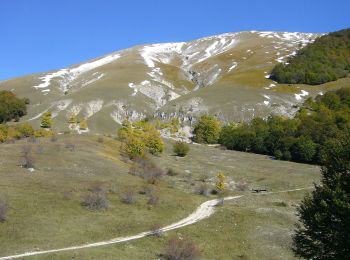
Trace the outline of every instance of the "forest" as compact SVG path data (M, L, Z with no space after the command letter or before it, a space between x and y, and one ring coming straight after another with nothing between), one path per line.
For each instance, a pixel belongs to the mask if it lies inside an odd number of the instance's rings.
M323 164L325 152L334 142L350 133L350 88L342 88L337 90L328 92L323 95L319 95L314 99L310 98L306 100L297 113L294 118L288 118L281 116L272 115L266 119L260 118L254 118L250 123L237 124L233 123L222 127L219 138L219 142L229 149L248 152L271 155L277 159L318 164Z
M337 80L337 79L347 77L350 71L350 29L345 29L324 35L316 39L314 42L299 50L296 55L292 57L285 63L277 64L272 70L270 78L280 83L293 84L303 84L316 85Z

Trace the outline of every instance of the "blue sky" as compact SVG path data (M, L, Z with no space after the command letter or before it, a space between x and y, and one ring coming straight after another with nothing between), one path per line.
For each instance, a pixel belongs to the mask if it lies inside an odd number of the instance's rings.
M327 32L350 27L350 0L319 1L307 0L252 1L244 0L239 1L231 0L167 0L151 0L147 1L125 0L12 0L0 0L0 80L22 75L60 68L138 44L164 42L185 41L219 33L247 30L291 31L312 32Z

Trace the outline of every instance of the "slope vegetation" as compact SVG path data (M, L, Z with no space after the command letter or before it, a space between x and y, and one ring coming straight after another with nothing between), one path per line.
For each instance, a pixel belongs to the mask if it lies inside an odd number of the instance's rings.
M275 80L280 83L297 84L307 84L314 85L321 84L342 78L347 77L350 71L350 29L345 29L322 36L312 43L297 52L295 56L290 58L287 63L278 64L272 71L271 75L271 79Z

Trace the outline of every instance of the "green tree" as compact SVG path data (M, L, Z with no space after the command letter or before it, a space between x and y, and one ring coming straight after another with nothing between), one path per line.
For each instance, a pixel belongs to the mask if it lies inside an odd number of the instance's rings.
M134 136L130 136L126 142L127 143L123 144L123 150L130 159L135 159L133 158L141 157L144 155L145 147L144 143L141 139Z
M17 96L13 93L9 91L0 91L0 123L4 123L13 120L18 121L20 117L26 115L27 111L26 105L29 103L29 100L25 98L23 99L17 98Z
M79 125L79 129L82 130L87 130L88 129L88 125L86 120L85 119L81 119L83 120L80 120Z
M220 121L214 117L212 116L207 115L203 115L199 120L194 129L195 138L194 136L194 138L195 142L200 143L213 144L218 142L220 136L221 126Z
M292 147L292 156L293 160L303 162L312 162L316 152L316 144L309 138L305 137L301 137L296 139L295 143Z
M159 132L153 127L151 127L144 135L144 139L145 145L148 149L148 150L151 154L156 155L162 153L164 149L164 143L161 137Z
M41 123L41 127L44 128L51 128L52 126L52 115L50 111L49 111L45 113L44 113L42 117Z
M316 185L312 194L305 197L298 209L298 214L300 222L297 224L295 234L293 237L293 250L296 256L308 259L350 259L350 173L350 136L348 135L339 140L335 139L328 143L324 164L321 172L322 176L321 185Z

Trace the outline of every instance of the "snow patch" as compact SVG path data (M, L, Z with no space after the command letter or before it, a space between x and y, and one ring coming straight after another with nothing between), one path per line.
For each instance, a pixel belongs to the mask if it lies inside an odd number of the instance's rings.
M294 94L297 101L298 99L298 101L302 100L302 98L310 94L308 93L310 92L304 91L306 90L301 90L301 93L299 94Z

